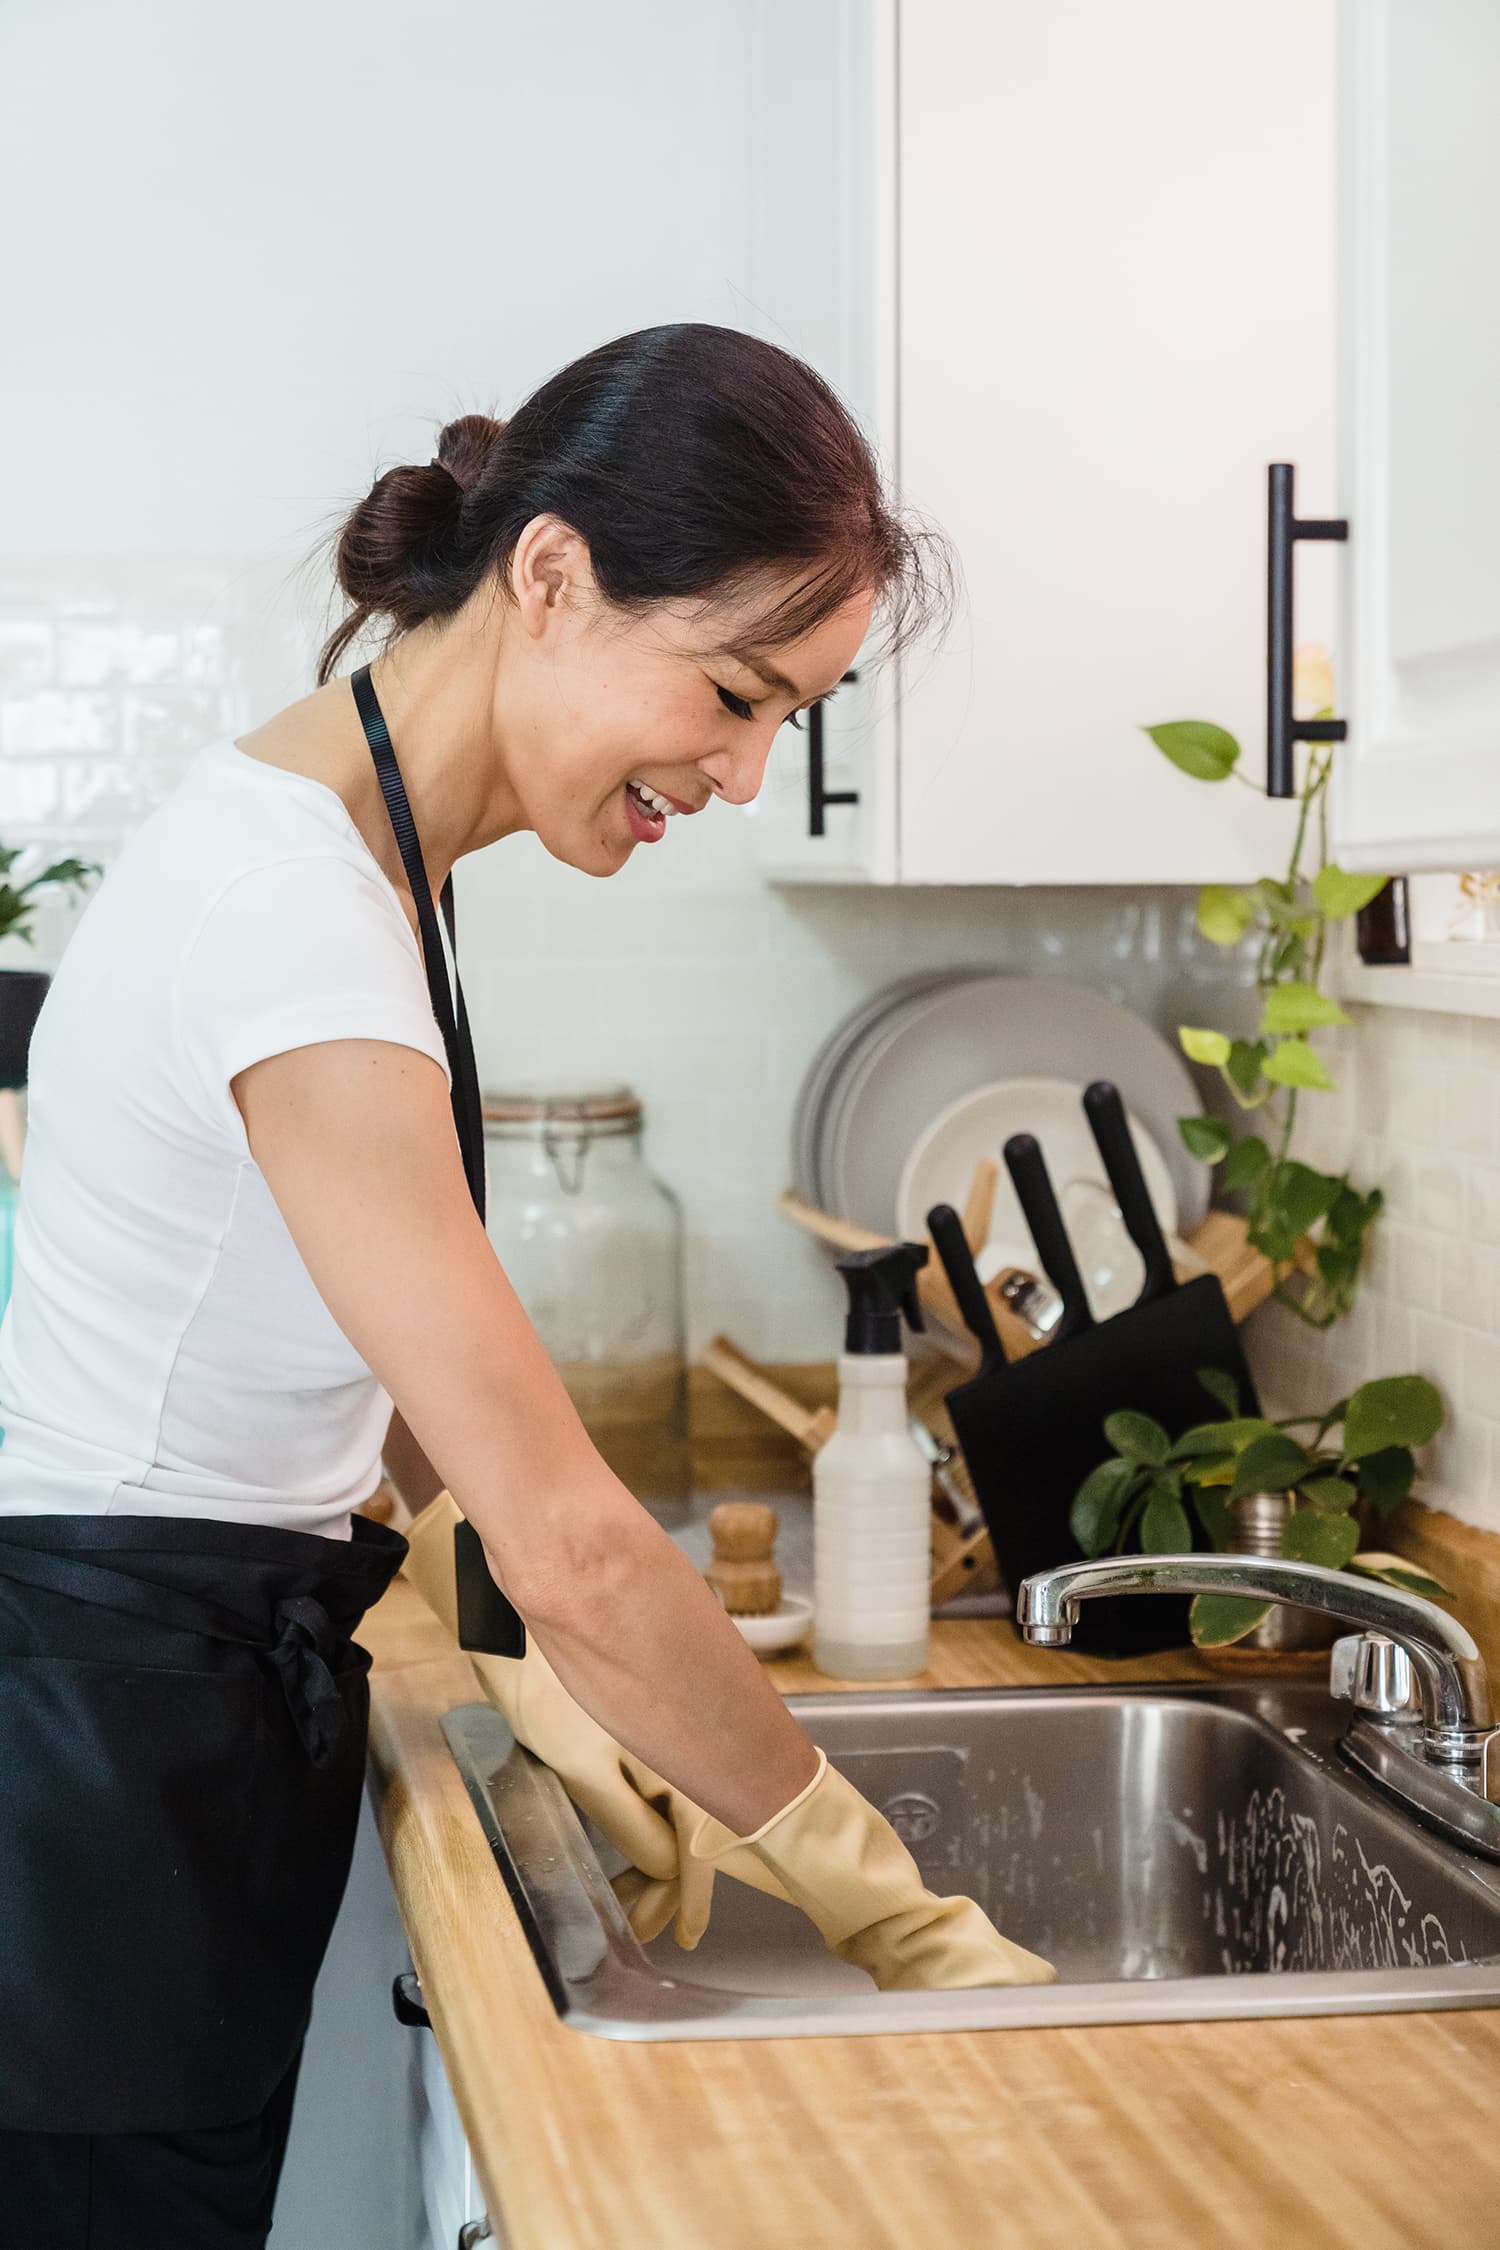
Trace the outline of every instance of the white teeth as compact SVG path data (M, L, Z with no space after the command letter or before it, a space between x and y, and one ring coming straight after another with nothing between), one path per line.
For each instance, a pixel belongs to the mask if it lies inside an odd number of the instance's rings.
M643 800L654 810L668 818L674 815L676 808L668 799L640 780L633 780L630 785Z

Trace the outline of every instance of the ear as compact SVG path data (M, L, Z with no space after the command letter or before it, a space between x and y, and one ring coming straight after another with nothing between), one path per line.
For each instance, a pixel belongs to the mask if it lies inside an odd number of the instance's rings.
M534 638L542 637L561 609L577 602L580 596L593 590L594 582L588 546L581 534L555 514L541 514L531 520L521 532L511 561L511 588L526 631Z

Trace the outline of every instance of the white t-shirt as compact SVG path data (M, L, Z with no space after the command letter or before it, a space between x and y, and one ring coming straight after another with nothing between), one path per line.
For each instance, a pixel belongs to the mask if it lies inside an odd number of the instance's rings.
M350 1537L349 1511L376 1488L392 1402L327 1310L252 1156L229 1082L240 1069L269 1054L340 1037L376 1038L419 1048L450 1074L415 935L393 889L336 791L252 757L225 738L198 751L172 794L135 830L84 908L48 990L29 1051L27 1141L15 1233L13 1290L0 1326L0 1512L147 1515L231 1520Z

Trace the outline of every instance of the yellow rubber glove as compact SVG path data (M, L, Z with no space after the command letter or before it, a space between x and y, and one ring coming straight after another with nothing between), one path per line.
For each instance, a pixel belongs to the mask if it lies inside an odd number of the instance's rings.
M556 1773L571 1798L630 1863L611 1885L638 1939L647 1943L671 1922L677 1943L686 1951L695 1948L708 1924L716 1868L706 1860L688 1861L681 1848L682 1835L708 1818L701 1808L619 1744L568 1693L531 1635L520 1660L466 1651L485 1693L506 1718L518 1740ZM414 1521L406 1533L410 1551L403 1570L428 1606L457 1638L452 1531L461 1514L445 1490ZM773 1876L753 1862L742 1880L784 1897Z
M938 1989L1055 1982L1054 1966L1002 1936L975 1902L963 1896L939 1896L926 1888L916 1862L888 1822L819 1751L819 1771L802 1792L752 1836L740 1837L706 1814L685 1839L688 1861L704 1860L745 1880L751 1864L774 1877L781 1892L809 1916L832 1951L869 1973L882 1990Z

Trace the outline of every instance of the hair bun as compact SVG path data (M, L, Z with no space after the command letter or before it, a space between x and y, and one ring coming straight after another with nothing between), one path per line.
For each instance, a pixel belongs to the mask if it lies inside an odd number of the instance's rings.
M347 521L336 551L336 575L350 600L405 623L411 603L414 577L421 578L423 562L433 555L458 520L463 490L447 465L434 461L424 465L401 465L381 475Z
M496 446L504 435L505 422L480 414L468 414L448 423L440 433L438 449L433 466L440 466L464 493L481 480Z

